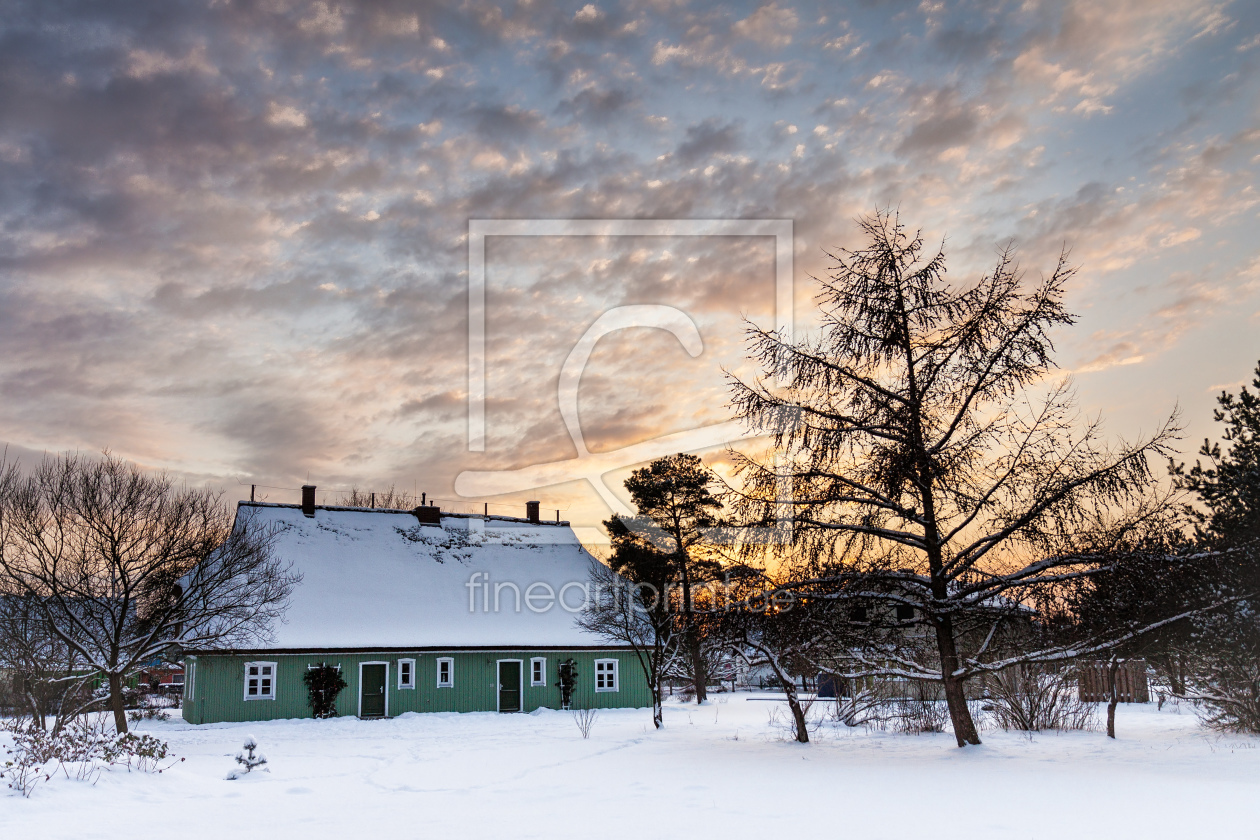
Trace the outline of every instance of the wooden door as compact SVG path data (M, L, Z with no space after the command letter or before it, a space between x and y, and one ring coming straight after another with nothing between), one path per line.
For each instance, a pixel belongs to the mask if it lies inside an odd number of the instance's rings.
M365 664L361 666L360 707L360 717L366 718L375 717L384 717L386 712L386 676L387 666L383 663L378 664Z
M499 690L499 712L521 712L521 687L522 665L521 661L499 661L498 666Z

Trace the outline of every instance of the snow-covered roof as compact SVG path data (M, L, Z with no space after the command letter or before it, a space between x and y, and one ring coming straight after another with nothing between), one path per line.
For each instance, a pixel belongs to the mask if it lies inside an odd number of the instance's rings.
M316 508L314 517L306 517L299 506L241 502L237 516L249 515L278 528L277 551L303 578L293 592L284 623L274 628L274 640L267 649L490 647L572 647L609 646L575 625L593 560L567 524L533 523L526 520L442 515L441 526L421 525L415 515L401 511Z

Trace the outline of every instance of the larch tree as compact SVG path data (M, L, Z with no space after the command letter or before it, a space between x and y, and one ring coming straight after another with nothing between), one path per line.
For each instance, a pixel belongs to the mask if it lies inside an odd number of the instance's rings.
M858 222L867 242L860 249L829 252L834 264L819 282L820 331L803 342L749 325L750 354L764 373L752 382L731 377L733 407L751 429L771 436L773 458L733 453L737 467L736 508L744 524L770 529L785 558L812 565L841 598L900 610L934 642L930 659L854 648L852 673L934 682L942 687L958 746L981 742L963 691L967 680L1021 663L1069 659L1083 652L1068 645L1012 650L1007 629L1029 621L1033 598L1062 582L1097 572L1109 562L1101 548L1153 514L1151 457L1166 457L1176 432L1172 418L1141 442L1107 445L1097 420L1078 424L1069 381L1050 382L1054 369L1052 331L1074 322L1061 301L1074 270L1063 253L1051 274L1027 283L1010 248L1001 251L993 272L962 288L947 284L944 250L925 251L921 235L908 233L896 215L877 213Z
M106 680L117 732L128 731L122 690L125 680L147 661L189 647L237 647L267 640L286 607L289 594L300 579L272 551L274 533L244 513L236 517L218 492L177 487L167 475L150 473L107 453L100 459L71 454L47 458L27 476L7 468L0 490L0 589L35 606L40 625L81 662L82 667Z

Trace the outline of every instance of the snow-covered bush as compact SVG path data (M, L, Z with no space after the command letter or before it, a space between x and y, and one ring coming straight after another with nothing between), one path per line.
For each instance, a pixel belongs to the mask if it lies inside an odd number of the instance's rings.
M6 782L8 788L27 798L38 784L50 780L54 758L53 736L48 732L35 726L23 727L15 721L4 727L11 733L13 745L5 749L5 760L0 768L0 778Z
M1051 730L1087 730L1096 728L1094 704L1080 701L1076 684L1069 671L1050 672L1035 666L1018 666L998 673L988 683L992 717L998 726L1006 730L1032 731Z
M105 716L92 714L78 717L61 728L49 731L12 722L6 728L12 735L13 745L6 750L7 756L1 775L10 788L28 796L37 783L50 780L59 774L69 779L94 781L103 770L112 767L123 767L140 772L161 772L175 763L168 744L153 736L128 733L116 735ZM162 767L162 762L170 757L172 763Z
M257 741L252 735L248 735L242 746L242 750L234 757L239 766L228 773L226 780L236 780L258 769L268 772L266 756L258 750Z

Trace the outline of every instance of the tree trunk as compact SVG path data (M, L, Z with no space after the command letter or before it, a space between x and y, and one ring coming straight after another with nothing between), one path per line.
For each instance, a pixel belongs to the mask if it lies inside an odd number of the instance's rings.
M1115 739L1115 716L1118 700L1117 676L1119 667L1119 660L1113 655L1109 660L1107 673L1109 700L1107 710L1107 734L1109 738Z
M663 687L659 669L652 685L653 715L653 721L655 729L661 729L663 726Z
M981 744L981 742L966 700L963 681L952 675L959 665L956 647L952 632L952 622L947 615L938 621L936 628L937 638L942 672L944 693L958 747Z
M794 719L795 741L802 743L808 743L809 739L806 719L793 682L789 680L785 683L786 689L787 701Z
M693 619L689 615L688 639L696 699L697 704L703 704L707 699L707 675L701 647L700 635Z
M30 710L33 727L42 731L46 731L46 724L45 715L40 703L31 685L30 681L27 681L25 694Z
M110 673L109 678L110 705L113 711L116 731L119 735L127 733L128 729L123 697L121 676L116 673Z

